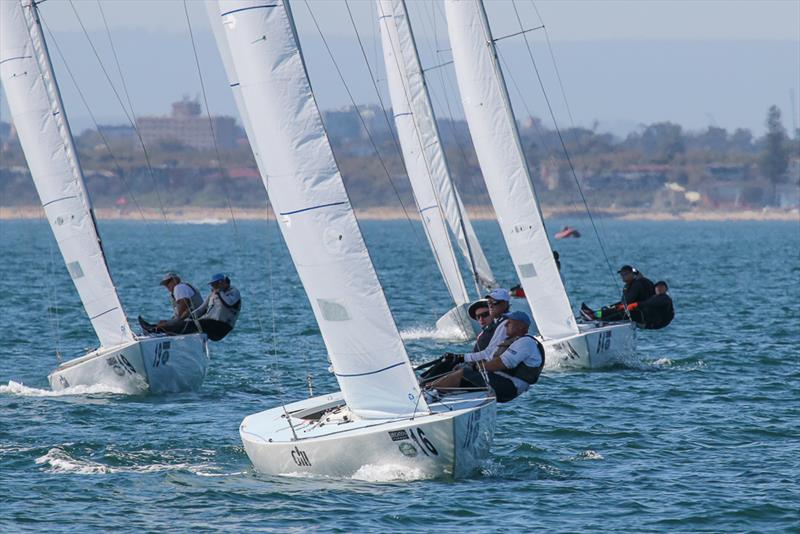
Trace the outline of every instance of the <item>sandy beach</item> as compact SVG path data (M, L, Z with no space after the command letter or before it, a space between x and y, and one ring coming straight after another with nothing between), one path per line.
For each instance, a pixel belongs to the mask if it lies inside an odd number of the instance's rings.
M681 212L657 212L639 209L606 208L593 211L594 217L600 217L634 221L789 221L800 222L800 211L796 210L761 209L757 210L696 210ZM232 219L241 220L264 220L275 217L268 209L233 209L214 207L182 207L169 209L164 212L153 208L144 208L140 211L135 209L99 208L95 210L97 218L101 220L163 220L186 223L222 223ZM406 212L394 207L368 207L355 209L360 220L401 220L406 218L419 219L416 210ZM0 220L20 220L43 219L45 214L40 206L0 206ZM569 207L544 209L545 217L573 218L585 218L585 212ZM494 212L490 206L471 206L467 209L472 220L494 220Z

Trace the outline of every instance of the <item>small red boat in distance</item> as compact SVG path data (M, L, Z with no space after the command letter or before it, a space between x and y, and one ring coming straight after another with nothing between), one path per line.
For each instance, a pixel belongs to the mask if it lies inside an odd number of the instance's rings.
M581 237L580 232L576 229L570 226L566 226L560 231L554 234L556 239L573 238L577 238Z

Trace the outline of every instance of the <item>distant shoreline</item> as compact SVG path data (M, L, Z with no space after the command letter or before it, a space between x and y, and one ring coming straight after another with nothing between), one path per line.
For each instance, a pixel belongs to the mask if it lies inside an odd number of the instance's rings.
M630 221L789 221L800 222L800 210L781 210L768 208L759 210L696 210L677 213L636 209L611 208L593 210L593 216ZM217 224L227 222L232 218L229 208L182 207L166 209L166 219L171 222ZM159 209L145 208L140 211L135 209L96 208L96 217L100 220L137 220L156 221L164 219L164 215ZM407 214L401 209L390 207L371 207L367 208L356 208L357 217L361 220L404 220ZM44 219L43 209L38 206L28 206L10 207L0 206L0 220L27 220ZM265 209L245 209L233 208L233 216L237 220L264 220L275 217L271 212ZM545 217L578 218L585 218L585 212L570 208L544 209ZM494 212L490 207L482 206L467 207L471 220L494 220ZM415 220L419 219L416 210L409 210L407 216Z

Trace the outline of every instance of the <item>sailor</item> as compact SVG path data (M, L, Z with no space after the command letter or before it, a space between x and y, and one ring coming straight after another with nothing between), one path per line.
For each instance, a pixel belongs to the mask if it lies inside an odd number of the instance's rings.
M459 368L431 384L431 387L443 392L449 389L486 387L486 380L488 377L488 384L495 393L498 403L508 402L526 391L529 387L537 382L544 365L544 349L540 342L528 333L531 322L530 318L525 312L518 311L506 314L503 328L506 332L506 337L492 354L491 359L478 361Z
M473 303L468 309L468 314L473 320L477 321L481 328L481 330L478 334L473 348L473 352L485 349L489 342L497 326L491 315L491 312L486 299L482 299Z
M154 325L147 322L140 315L138 318L141 326L145 332L150 332L167 327L174 327L181 324L186 319L191 317L192 311L202 305L203 299L199 291L187 282L183 282L178 274L174 272L169 272L165 274L160 283L169 293L171 302L173 309L173 316L167 320L162 320Z
M637 303L627 306L631 319L636 322L644 329L660 329L665 327L670 324L674 317L674 309L672 300L668 293L668 284L664 281L659 281L654 285L655 295L641 303Z
M595 320L600 319L609 321L622 319L612 319L609 317L617 317L619 312L624 312L627 306L645 301L655 295L654 283L636 269L629 265L623 265L618 272L623 282L622 300L613 304L604 307L597 311L594 311L583 302L581 306L581 315L588 320Z

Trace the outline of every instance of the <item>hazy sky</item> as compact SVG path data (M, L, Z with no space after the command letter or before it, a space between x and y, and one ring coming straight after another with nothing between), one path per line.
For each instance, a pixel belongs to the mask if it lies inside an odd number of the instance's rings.
M512 8L518 6L526 29L545 23L576 124L589 125L596 120L605 129L621 133L635 129L637 124L669 120L697 130L712 124L731 129L742 126L761 134L767 108L773 103L782 107L786 128L793 127L791 93L797 101L800 87L800 0L762 1L573 1L494 0L486 2L495 38L520 30ZM200 91L182 0L101 0L138 115L167 113L170 103L185 94L197 95ZM347 106L349 99L308 13L310 5L359 104L378 102L343 0L294 0L292 4L312 81L323 109ZM107 70L116 72L96 0L46 0L41 6L42 16L59 47L99 122L123 123L125 118L81 30L73 6L98 49ZM187 0L212 112L236 115L201 1ZM517 87L509 87L518 115L545 116L542 95L521 37L501 41L499 51ZM446 52L435 51L447 48L442 6L437 2L422 0L408 2L423 62L427 66L450 60ZM384 78L373 1L351 0L349 4L373 71ZM560 124L568 121L543 31L528 33ZM69 115L76 130L92 125L53 42L49 44ZM458 101L452 73L444 67L431 82L435 102ZM1 116L9 116L5 105Z

